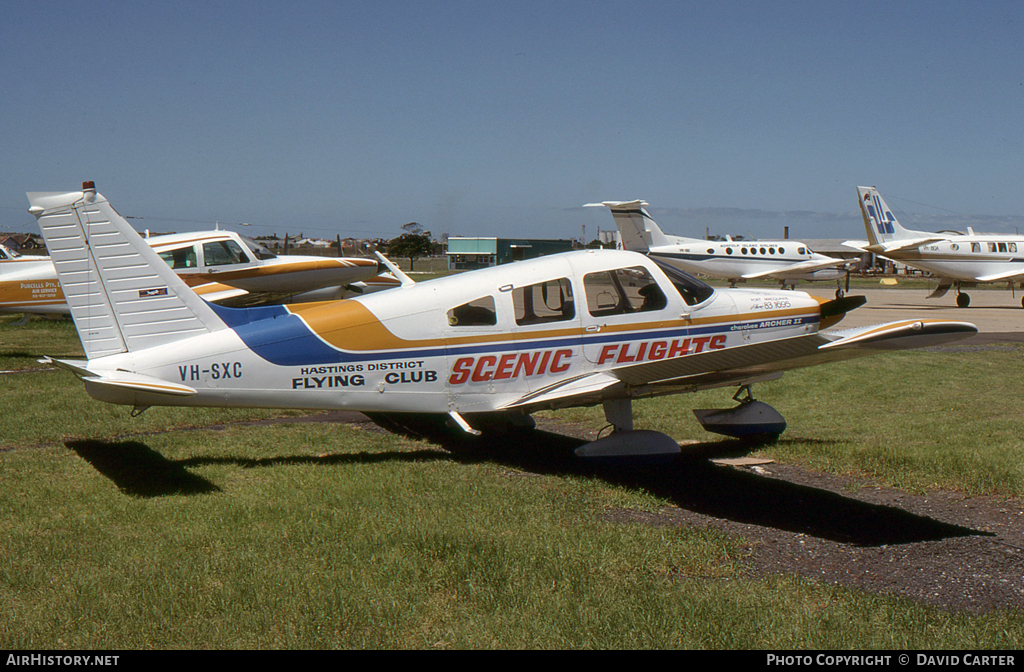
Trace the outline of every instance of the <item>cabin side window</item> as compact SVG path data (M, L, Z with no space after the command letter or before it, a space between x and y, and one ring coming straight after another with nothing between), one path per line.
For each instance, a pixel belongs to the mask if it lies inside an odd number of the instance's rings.
M170 268L175 270L191 268L196 268L198 264L196 250L194 246L159 252L160 257Z
M492 326L496 324L496 317L495 302L492 296L485 296L461 305L449 310L447 314L448 324L455 327L478 326Z
M596 317L657 310L665 308L667 304L666 297L652 276L642 267L627 268L588 274L584 276L584 285L590 314Z
M571 283L567 278L553 280L513 289L512 296L516 324L521 326L569 320L575 318L575 309Z
M238 244L232 240L209 242L203 244L204 261L206 266L210 266L236 264L250 262L249 258Z
M980 253L981 249L980 244L976 242L972 242L971 245L971 252L974 253Z

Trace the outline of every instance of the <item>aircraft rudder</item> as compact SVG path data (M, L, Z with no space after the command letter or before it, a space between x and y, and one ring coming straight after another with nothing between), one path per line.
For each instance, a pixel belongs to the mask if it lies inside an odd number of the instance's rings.
M583 207L605 206L609 208L618 230L623 249L645 253L653 246L665 245L670 242L645 208L648 204L640 199L632 201L609 201L587 204Z
M859 201L867 235L871 244L878 244L901 239L912 238L915 234L902 227L878 190L874 187L858 186Z
M80 192L29 192L30 212L37 218L88 359L154 347L227 327L206 303L191 291L185 284L95 188L91 182L85 182Z

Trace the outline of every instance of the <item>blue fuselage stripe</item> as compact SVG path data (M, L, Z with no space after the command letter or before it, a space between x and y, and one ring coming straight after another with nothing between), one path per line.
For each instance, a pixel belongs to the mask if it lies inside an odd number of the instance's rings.
M270 363L282 366L304 366L362 361L375 361L399 358L419 358L522 351L596 345L686 337L725 333L817 324L819 316L809 315L770 319L764 318L697 327L676 327L661 329L563 337L466 345L434 346L418 349L355 351L339 350L319 338L302 319L281 307L273 306L266 309L214 309L253 352Z

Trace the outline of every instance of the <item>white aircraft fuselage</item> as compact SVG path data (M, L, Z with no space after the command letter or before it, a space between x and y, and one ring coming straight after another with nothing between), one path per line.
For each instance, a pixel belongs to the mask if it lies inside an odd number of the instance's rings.
M750 280L774 280L785 286L792 286L799 281L838 280L845 277L846 261L813 252L802 242L795 240L749 240L737 241L730 239L713 241L665 234L645 209L646 202L637 201L611 201L589 204L584 207L603 206L608 207L616 224L623 249L637 251L662 259L683 271L724 279L733 284Z
M177 405L354 408L366 411L449 412L472 413L498 410L538 396L529 406L558 406L542 403L545 389L558 382L636 364L648 363L813 333L818 330L820 302L804 293L747 290L711 291L695 305L688 304L656 264L642 255L627 252L593 251L564 254L443 278L401 289L335 302L215 311L231 328L147 350L103 357L88 367L112 376L127 366L137 373L196 389L195 396L148 398L133 390L85 385L94 397L114 403L146 405L170 401ZM619 301L607 293L612 282L591 289L573 284L572 279L622 270L656 283L666 299L662 308L646 310L589 309L590 302ZM459 323L458 309L487 297L493 300L494 324ZM546 317L524 319L525 291L517 292L525 278L546 280L530 284L537 300L547 287ZM551 306L560 287L573 305L573 315L564 319ZM643 304L636 286L623 288L634 305Z
M939 286L931 296L941 296L955 283L957 287L957 303L962 307L969 305L969 297L960 290L963 284L995 282L1011 283L1024 280L1024 236L1013 234L977 234L970 230L967 234L942 231L934 233L908 229L901 225L875 187L858 187L858 199L868 241L846 241L845 245L876 254L890 260L931 273L939 278Z
M526 415L538 409L601 404L619 434L631 431L630 399L730 385L741 386L777 377L785 370L896 349L937 344L976 333L974 326L963 322L904 321L834 333L821 332L863 301L858 297L825 302L798 291L716 289L640 253L607 250L571 252L465 273L346 300L233 309L202 301L88 183L81 192L29 194L74 317L88 361L53 361L79 376L94 399L141 408L158 405L348 409L373 413L446 415L471 433L475 432L465 417ZM622 444L597 442L601 450L620 450ZM657 448L678 452L678 444L663 441Z
M672 241L668 244L650 246L648 254L665 260L680 269L692 273L699 273L735 282L761 277L776 276L786 284L791 284L795 281L836 280L845 276L845 271L834 266L807 271L798 270L797 265L809 262L835 262L832 258L814 252L801 242L790 240L714 241L669 236L665 236Z

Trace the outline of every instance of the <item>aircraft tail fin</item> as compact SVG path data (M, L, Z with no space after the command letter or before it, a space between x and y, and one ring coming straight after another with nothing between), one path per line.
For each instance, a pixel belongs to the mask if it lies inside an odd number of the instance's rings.
M82 191L29 193L30 213L36 216L88 359L160 346L197 335L227 328L225 324L207 303L190 290L186 285L95 188L92 182L85 182Z
M859 186L858 191L860 207L870 245L875 246L883 246L894 241L915 239L927 234L917 231L908 230L902 227L876 188Z
M583 207L595 207L604 206L610 209L619 232L623 249L645 253L649 251L649 247L664 245L670 242L663 232L644 207L647 203L640 200L633 201L610 201L587 204Z

